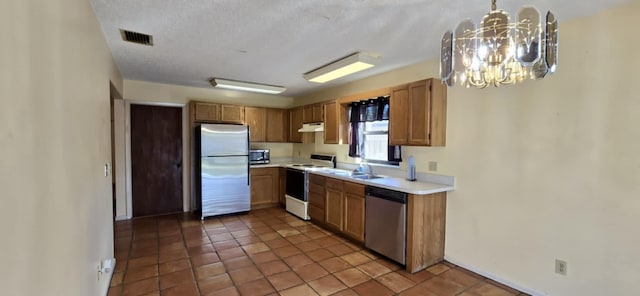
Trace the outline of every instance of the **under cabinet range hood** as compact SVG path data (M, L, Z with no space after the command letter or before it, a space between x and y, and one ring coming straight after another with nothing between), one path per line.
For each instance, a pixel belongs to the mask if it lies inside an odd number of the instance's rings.
M324 123L320 122L321 123L311 123L303 124L302 128L299 129L298 132L323 132L324 130Z

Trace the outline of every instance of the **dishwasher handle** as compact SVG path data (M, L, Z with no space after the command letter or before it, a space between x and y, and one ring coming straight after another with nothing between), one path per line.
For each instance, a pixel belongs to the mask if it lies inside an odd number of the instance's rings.
M370 186L365 186L365 192L366 196L371 197L379 198L399 203L406 204L408 199L408 194L403 192L396 191L382 188Z

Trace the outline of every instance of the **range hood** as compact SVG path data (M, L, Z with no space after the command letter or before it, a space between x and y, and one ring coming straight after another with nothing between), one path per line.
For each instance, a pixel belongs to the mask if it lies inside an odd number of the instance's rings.
M299 129L298 132L323 132L324 130L324 123L320 122L321 123L311 123L303 124L302 128Z

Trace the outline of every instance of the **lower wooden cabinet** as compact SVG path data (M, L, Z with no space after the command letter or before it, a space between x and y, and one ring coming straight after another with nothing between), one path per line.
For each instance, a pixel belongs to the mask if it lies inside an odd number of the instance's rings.
M326 178L326 187L325 224L330 227L360 242L364 242L364 220L365 210L364 185L330 178Z
M344 227L343 232L347 235L359 241L363 242L365 233L364 231L365 223L365 194L364 185L348 182L344 182Z
M325 177L313 174L309 174L308 201L308 207L309 215L312 221L317 223L324 224L325 222Z
M250 188L251 196L251 208L254 209L274 206L280 202L279 194L280 192L280 173L279 168L275 167L271 168L252 168L250 180L251 180Z

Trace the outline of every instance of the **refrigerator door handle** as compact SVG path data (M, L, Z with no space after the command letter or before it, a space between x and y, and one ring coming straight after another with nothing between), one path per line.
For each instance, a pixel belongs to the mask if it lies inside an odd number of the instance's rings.
M250 153L250 128L251 127L247 126L247 155L251 154ZM247 183L249 187L250 185L250 164L249 157L247 157Z

